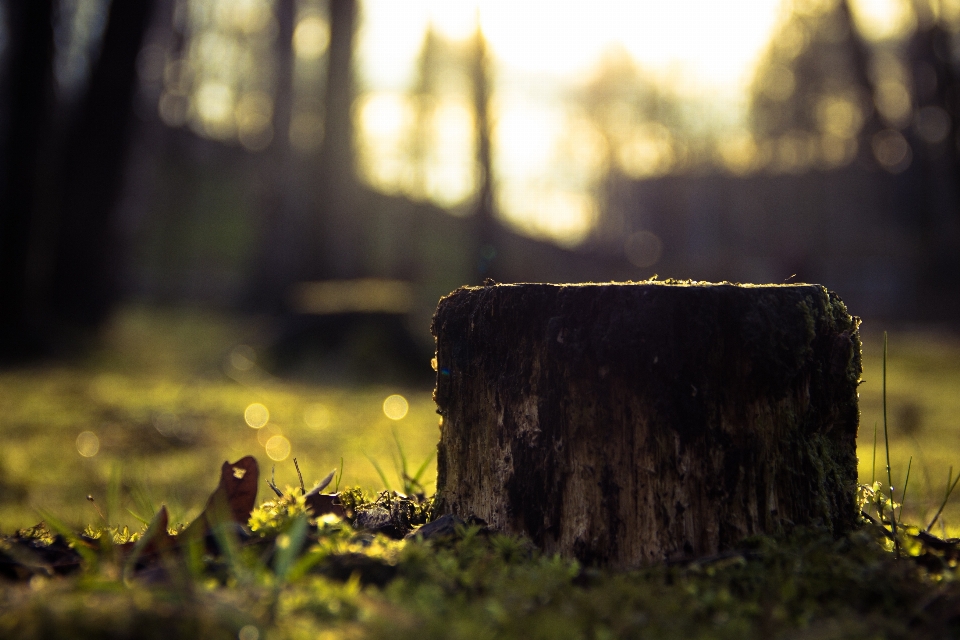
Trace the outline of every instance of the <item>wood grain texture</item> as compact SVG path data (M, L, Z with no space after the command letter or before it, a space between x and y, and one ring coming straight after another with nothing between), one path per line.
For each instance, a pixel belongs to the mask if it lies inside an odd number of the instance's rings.
M732 547L748 535L776 531L788 524L823 524L839 534L855 526L857 399L860 364L859 319L850 316L839 297L818 285L749 285L645 282L572 285L521 284L461 288L441 300L432 324L437 343L436 401L442 420L438 451L437 512L480 517L501 531L527 535L544 550L572 556L584 562L625 568L665 560L709 555Z

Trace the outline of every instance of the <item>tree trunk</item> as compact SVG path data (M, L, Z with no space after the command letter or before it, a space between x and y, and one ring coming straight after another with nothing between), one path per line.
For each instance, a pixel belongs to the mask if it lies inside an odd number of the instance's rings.
M44 192L50 181L50 131L54 118L54 32L53 28L54 2L50 0L21 0L4 4L5 32L8 40L0 85L0 240L0 297L4 305L4 313L0 317L0 362L6 363L38 357L46 350L45 320L37 295L37 272L41 270L47 247L38 246L38 232L44 220Z
M153 13L154 0L140 0L136 2L115 2L111 4L98 59L95 63L64 151L57 237L57 252L52 277L52 310L64 327L84 331L97 329L106 319L118 297L120 265L114 211L123 186L124 170L133 113L132 101L137 85L136 61Z
M625 568L662 560L701 557L732 548L746 536L779 531L784 525L820 523L839 534L854 526L856 481L857 388L861 369L858 323L836 295L817 285L748 285L647 282L573 285L528 284L462 288L440 301L432 328L437 341L437 406L442 419L438 452L437 513L478 516L503 532L527 535L544 550L572 556L585 563Z
M319 250L307 256L314 263L319 253L320 263L308 265L307 278L349 279L367 276L365 261L363 215L358 206L358 183L355 170L355 147L352 109L356 92L353 68L355 38L358 21L358 0L331 0L329 4L330 36L324 106L324 138L320 151L315 193L320 225Z

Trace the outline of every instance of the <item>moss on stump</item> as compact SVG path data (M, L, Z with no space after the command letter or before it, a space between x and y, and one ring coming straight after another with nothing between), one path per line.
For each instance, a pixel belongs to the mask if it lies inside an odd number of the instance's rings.
M857 388L861 369L858 324L837 295L818 285L743 285L669 281L570 285L526 284L460 288L440 301L432 327L437 343L436 401L441 418L436 512L479 517L504 532L528 535L539 547L590 563L627 568L658 561L709 555L731 548L748 535L777 532L786 525L819 523L839 534L855 526L856 438L858 423Z

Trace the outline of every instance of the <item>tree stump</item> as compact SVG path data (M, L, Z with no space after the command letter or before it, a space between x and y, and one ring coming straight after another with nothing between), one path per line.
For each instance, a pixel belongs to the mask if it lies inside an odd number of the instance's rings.
M437 343L437 381L434 396L441 416L436 513L479 517L502 532L526 535L547 552L557 552L589 564L628 568L657 561L701 557L731 549L746 536L777 531L790 524L820 524L840 535L856 523L858 386L861 369L858 318L850 316L839 296L818 285L746 285L653 281L649 282L569 285L526 284L460 288L440 301L431 327Z

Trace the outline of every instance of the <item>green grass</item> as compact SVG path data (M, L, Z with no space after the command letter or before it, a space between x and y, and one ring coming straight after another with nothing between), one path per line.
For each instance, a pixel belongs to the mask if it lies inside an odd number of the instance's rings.
M187 522L200 511L209 492L215 487L221 462L254 454L267 477L275 465L277 486L299 485L293 458L298 458L306 484L315 483L344 462L344 483L382 489L381 480L366 456L378 461L391 483L401 486L392 462L396 452L394 428L413 469L434 452L440 432L430 389L386 387L356 388L316 386L276 379L256 366L244 370L247 364L230 356L238 344L255 344L260 328L254 323L241 323L206 312L188 310L155 312L133 307L123 311L110 328L102 349L79 361L0 372L0 531L10 532L37 523L39 507L78 527L99 518L87 495L105 507L110 474L120 473L123 482L118 514L109 514L114 521L132 526L139 524L129 509L143 517L133 498L140 497L156 506L167 503L173 521ZM278 429L292 444L288 459L274 463L258 440L259 432L246 424L243 412L250 403L263 403L271 414L266 430ZM409 413L399 421L389 419L381 409L385 397L399 393L409 401ZM78 453L77 437L89 430L99 439L99 451L91 458ZM436 471L433 460L423 472L429 491Z
M86 495L103 502L109 477L119 469L125 487L121 518L132 526L137 521L124 510L133 507L129 489L137 489L155 503L167 502L174 520L187 520L198 512L223 460L254 454L266 472L275 464L278 486L298 483L292 457L299 458L307 483L318 481L343 461L345 483L380 489L384 483L369 459L376 460L393 487L403 486L394 469L397 450L391 430L395 428L412 472L435 451L439 424L429 389L318 387L273 378L257 367L244 371L232 367L230 353L239 344L256 344L263 327L201 311L152 311L132 306L120 313L107 334L103 348L81 361L0 372L0 532L33 525L38 507L57 513L72 524L83 524L96 515ZM888 362L888 405L893 483L900 492L909 459L914 458L906 510L910 520L928 521L939 506L950 466L960 470L960 339L927 334L891 332ZM881 398L882 333L864 334L864 381L860 388L861 432L859 450L861 482L870 483L873 472L873 425L883 425ZM270 429L279 428L292 444L290 458L274 464L242 416L252 402L262 402L270 411ZM382 400L394 393L402 393L410 403L409 413L400 421L389 420L382 411ZM77 452L76 437L85 430L97 434L101 448L95 457L85 459ZM960 500L948 504L941 522L960 533ZM310 427L304 413L321 404L328 417L325 425ZM876 480L885 479L882 438ZM436 471L433 459L423 474L428 486ZM158 423L173 436L163 436L156 427ZM162 424L174 415L172 426Z
M909 460L913 459L904 518L908 521L928 523L942 502L949 468L960 469L960 339L947 335L916 333L899 333L895 331L889 334L887 373L887 397L892 478L899 499L903 487ZM858 448L860 481L868 484L872 482L874 447L873 442L874 424L879 425L880 436L876 468L876 480L886 482L882 403L882 333L866 333L863 337L863 382L860 387L861 424ZM954 500L945 507L944 514L933 531L938 534L960 535L960 500Z
M353 531L347 523L329 519L308 530L295 504L258 510L254 540L224 556L207 555L173 567L172 579L156 581L131 573L129 562L103 538L82 572L66 578L42 577L0 586L0 638L292 638L946 638L960 635L960 574L950 554L918 563L915 544L898 561L880 528L870 526L838 540L817 529L799 529L779 538L761 537L745 541L742 552L710 560L614 574L537 552L524 541L461 527L453 539L403 542ZM262 469L259 502L276 499L264 482L276 464L276 485L300 487L292 459L298 459L307 489L343 463L341 486L364 486L371 500L387 479L394 488L414 488L413 476L431 488L438 423L429 389L318 387L274 378L251 364L256 352L237 345L256 345L264 328L199 311L154 312L132 306L119 315L100 350L76 362L0 372L0 533L10 534L52 513L67 531L102 524L98 508L109 523L141 531L161 502L170 507L171 524L193 520L215 487L221 462L253 453ZM940 336L891 332L887 370L890 459L897 500L901 499L909 459L913 459L905 509L897 525L926 524L943 501L948 469L960 467L960 342ZM874 451L874 423L882 429L882 334L865 335L860 456L861 482L871 483L876 453L876 480L886 483L885 448ZM270 409L270 422L292 443L290 457L274 464L243 417L250 403L261 403ZM398 393L407 397L410 412L397 422L381 410L385 397ZM96 433L101 448L94 457L80 456L76 437L83 431ZM947 534L960 532L960 504L950 502L940 519ZM369 568L337 573L336 558L366 556ZM376 571L387 571L392 579L377 587ZM291 552L304 540L303 554Z

